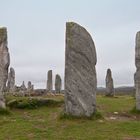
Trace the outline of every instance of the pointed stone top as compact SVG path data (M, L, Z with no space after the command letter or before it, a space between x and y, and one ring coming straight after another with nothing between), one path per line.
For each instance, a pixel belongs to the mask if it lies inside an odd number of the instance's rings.
M110 68L109 67L107 70L107 75L110 75L111 77L112 73Z
M70 30L73 29L75 30L71 30L77 32L81 32L82 29L83 31L88 33L86 34L90 37L91 37L87 30L79 24L74 22L66 22L66 24L67 32L70 33ZM79 29L79 30L78 31L78 29Z
M12 67L10 67L10 71L14 71L14 68Z

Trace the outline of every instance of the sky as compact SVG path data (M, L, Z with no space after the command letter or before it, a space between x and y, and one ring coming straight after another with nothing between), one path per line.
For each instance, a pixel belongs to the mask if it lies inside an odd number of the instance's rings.
M14 68L16 73L16 85L21 85L22 81L25 81L26 85L29 80L34 84L35 88L46 88L46 84L47 74L48 70L53 69L53 78L54 80L57 73L61 75L64 84L64 80L65 46L65 23L69 21L75 22L81 25L86 28L91 35L94 41L96 47L97 59L97 66L96 64L98 86L104 86L106 73L107 68L111 68L115 86L133 86L134 81L133 78L135 70L135 38L136 32L140 30L140 0L10 0L0 0L1 7L0 10L0 26L3 27L3 26L7 27L8 33L8 44L10 55L11 62L9 66Z

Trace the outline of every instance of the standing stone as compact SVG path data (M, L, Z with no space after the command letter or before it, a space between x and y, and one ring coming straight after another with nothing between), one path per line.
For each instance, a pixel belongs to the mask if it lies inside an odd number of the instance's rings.
M27 89L29 92L32 91L32 85L31 81L28 81L28 85Z
M7 88L8 86L8 91L13 92L15 91L15 71L11 66L10 71L8 75L8 81Z
M57 74L55 78L55 92L57 93L61 93L61 90L62 84L60 75Z
M65 87L65 113L69 115L78 116L87 116L89 117L96 112L96 90L97 86L96 73L96 67L95 69L96 61L96 52L94 43L91 36L86 30L86 29L81 26L77 24L72 22L68 22L67 24L66 22L66 40L65 61Z
M52 93L52 70L49 70L48 73L47 86L47 91L50 93Z
M26 91L27 90L25 84L23 80L21 87L20 86L21 91Z
M135 80L134 78L135 82L136 94L136 109L139 110L140 110L140 30L138 33L137 31L136 38L135 55L135 63L136 67Z
M6 89L6 84L8 77L8 70L10 62L10 58L7 45L8 45L7 38L7 30L4 26L3 28L0 28L0 107L5 108L5 100L3 96L3 93Z
M33 86L31 82L32 81L28 81L28 85L27 89L28 95L32 95L31 94L33 91Z
M106 80L105 78L106 84L106 96L114 96L114 86L113 82L112 73L110 69L107 69Z

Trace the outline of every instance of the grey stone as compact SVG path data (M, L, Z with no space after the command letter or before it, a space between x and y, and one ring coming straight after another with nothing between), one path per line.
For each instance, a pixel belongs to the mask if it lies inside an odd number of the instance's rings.
M8 91L13 92L15 91L15 71L11 66L10 71L8 75L8 84L7 85Z
M48 73L47 86L47 90L50 94L52 91L52 87L53 89L52 82L52 70L49 70Z
M28 81L28 85L27 89L29 92L32 91L32 85L31 81Z
M61 93L62 82L61 79L60 75L57 74L55 78L55 93Z
M34 86L32 85L31 81L28 81L28 85L27 89L28 95L31 95L33 91Z
M105 78L106 84L106 95L109 96L114 96L114 85L112 75L112 73L110 69L107 69L106 80Z
M137 31L136 38L135 55L135 60L136 70L135 77L134 81L135 81L136 95L136 109L139 110L140 110L140 30L138 33Z
M27 89L23 80L21 87L20 86L21 91L26 91Z
M8 46L7 35L7 29L5 27L1 27L3 28L0 28L0 107L4 108L5 106L5 100L3 96L3 93L6 89L6 84L8 77L8 70L10 62L10 58L8 49L7 44Z
M96 112L96 90L97 86L96 71L95 64L96 66L96 51L94 43L91 36L87 31L86 29L76 23L71 22L67 22L69 23L66 23L66 40L65 61L65 81L64 85L65 91L65 113L69 115L78 116L90 116Z

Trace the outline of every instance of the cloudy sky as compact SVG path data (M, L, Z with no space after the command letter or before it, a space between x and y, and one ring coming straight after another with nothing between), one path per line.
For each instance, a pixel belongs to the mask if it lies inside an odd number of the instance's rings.
M73 21L78 23L87 29L92 36L96 46L97 56L97 66L98 86L104 86L105 82L106 69L111 68L112 70L115 86L126 85L133 85L133 75L135 71L134 59L135 49L135 36L136 32L140 30L140 0L0 0L1 7L0 10L0 26L6 26L8 30L8 44L10 53L11 61L11 66L15 68L16 74L16 84L20 85L23 80L26 84L29 79L35 86L35 88L45 88L46 86L47 71L51 69L53 70L53 76L58 73L64 78L65 40L65 23L68 21Z

